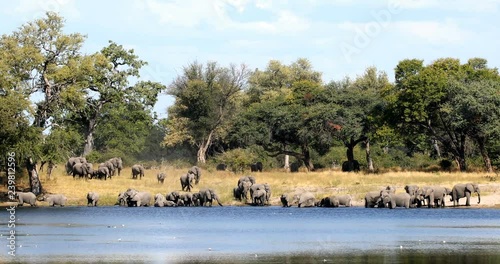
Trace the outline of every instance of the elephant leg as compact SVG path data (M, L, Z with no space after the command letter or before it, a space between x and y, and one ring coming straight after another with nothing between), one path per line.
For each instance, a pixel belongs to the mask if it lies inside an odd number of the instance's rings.
M468 192L466 192L466 206L470 206L470 200L471 194Z

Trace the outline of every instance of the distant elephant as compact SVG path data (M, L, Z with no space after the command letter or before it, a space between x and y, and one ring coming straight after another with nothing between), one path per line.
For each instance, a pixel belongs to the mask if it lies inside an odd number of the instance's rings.
M181 193L178 199L183 201L183 205L186 206L194 206L193 199L193 194L191 193Z
M313 194L310 192L305 192L301 194L300 193L298 200L298 207L312 207L316 205L316 200L314 194Z
M352 204L352 199L350 195L341 195L339 196L335 196L335 197L338 201L339 205L345 206L346 207L350 207Z
M270 199L271 195L271 189L269 185L270 184L264 183L266 184L255 184L251 185L250 190L250 196L253 197L254 197L254 192L258 190L263 190L266 192L265 203L268 203Z
M218 196L214 191L214 190L208 188L204 188L199 191L200 198L200 202L201 206L212 206L213 201L215 200L220 205L218 206L223 206Z
M136 190L132 189L128 189L125 193L124 195L126 200L129 207L134 206L138 206L136 207L143 206L149 206L151 202L151 194L148 192L140 192Z
M366 194L364 199L365 201L365 208L371 208L378 207L382 207L381 204L377 203L381 200L379 200L381 192L379 191L371 191Z
M122 206L126 206L127 205L127 201L125 197L125 192L122 192L118 194L118 205Z
M77 163L87 163L87 162L86 158L82 157L70 157L66 163L65 166L67 175L71 175L72 173L73 166Z
M121 171L123 168L123 163L121 157L115 157L108 160L113 166L114 170L112 171L112 175L113 177L115 175L115 171L117 171L119 177L121 173Z
M428 188L427 187L425 194L424 193L424 198L427 202L429 208L436 207L445 207L445 196L450 194L451 190L449 188L438 186L432 186Z
M76 163L75 165L74 163L72 170L72 175L74 179L77 174L81 179L82 177L86 178L93 173L92 164L88 163Z
M280 196L280 200L284 208L285 207L289 207L296 202L296 199L293 198L297 198L291 193L285 193Z
M256 181L254 177L252 176L242 176L238 181L238 193L240 194L240 198L239 200L245 199L245 203L246 202L248 197L248 193L252 185L254 185Z
M166 202L165 200L164 206L167 207L176 207L177 205L177 203L175 203L172 201L167 200Z
M159 172L157 175L157 177L158 183L162 183L163 184L166 177L166 174L163 172Z
M419 196L419 187L416 185L406 185L404 188L407 194L408 193L410 196L410 207L421 207L422 203L421 201L422 201Z
M98 167L98 168L105 167L107 168L109 172L107 178L108 178L112 179L111 178L114 174L115 168L113 164L110 160L104 162L99 164Z
M167 201L171 201L175 203L179 200L180 196L178 192L177 191L173 191L169 193L165 196L165 197Z
M467 183L465 184L456 184L452 189L451 195L451 199L449 200L453 201L453 206L458 206L459 204L459 199L465 197L466 199L466 206L470 206L470 198L471 196L475 191L478 195L478 204L480 204L480 189L477 183Z
M144 167L142 165L136 164L134 165L133 165L131 169L132 171L132 179L137 179L137 176L139 176L139 179L143 179L141 178L144 177Z
M88 200L87 206L97 206L97 204L99 200L99 194L95 192L88 192L87 197L87 202Z
M294 162L290 164L290 172L298 172L301 165L302 164L298 162Z
M335 196L327 196L329 197L322 198L317 205L317 206L322 207L339 207L339 201L337 197Z
M163 207L165 206L165 202L167 201L164 196L160 193L159 193L154 196L154 206L157 207Z
M251 164L251 172L262 172L263 166L262 162L258 161L260 162L258 162Z
M24 203L30 204L32 206L36 206L36 196L34 193L30 192L16 192L15 194L17 199L19 200L18 206L23 206Z
M344 161L342 165L342 171L345 172L352 172L350 171L359 172L360 170L360 166L358 161L357 160L354 160L350 161Z
M103 180L101 179L107 180L108 177L110 177L110 173L108 167L104 166L100 166L96 169L98 170L94 170L93 177L97 178Z
M201 206L201 196L199 192L197 193L193 193L192 200L193 206Z
M262 189L257 189L259 190L254 191L252 195L252 204L254 205L258 205L262 206L265 205L266 201L266 191Z
M241 201L243 197L243 195L241 189L238 187L234 187L233 190L233 195L234 199L239 200Z
M216 170L219 171L225 171L227 169L227 165L225 164L221 164L223 163L219 164L216 166Z
M180 176L181 190L190 192L192 187L193 187L192 184L195 179L195 175L191 173L188 173Z
M381 201L377 202L378 203L383 203L385 208L386 207L393 209L399 207L409 208L410 206L410 202L411 196L407 193L401 193L395 194L386 190L381 192L379 200Z
M42 197L42 201L47 201L49 205L50 206L54 206L58 205L62 207L66 205L67 199L63 194L51 194L49 195L45 195Z
M190 173L194 175L195 177L195 184L197 185L199 183L201 176L201 169L199 167L195 166L191 167L188 171L188 173Z

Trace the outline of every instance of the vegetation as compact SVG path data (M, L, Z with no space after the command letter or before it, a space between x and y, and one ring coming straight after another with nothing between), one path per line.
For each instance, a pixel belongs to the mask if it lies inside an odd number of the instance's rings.
M119 155L127 166L137 163L182 167L196 163L201 166L224 162L237 172L260 160L266 168L282 168L291 156L291 161L304 166L300 170L313 171L323 168L335 168L347 164L343 169L354 170L358 162L362 170L372 173L391 171L494 171L500 164L500 79L498 69L489 67L485 58L471 58L465 63L453 58L438 58L426 65L421 59L406 59L399 62L394 73L384 73L371 66L358 77L326 81L307 59L300 58L288 65L271 59L265 69L249 71L246 65L221 66L216 62L190 62L171 84L162 84L140 78L141 68L147 64L134 52L113 41L92 54L82 54L86 36L81 33L65 33L63 17L49 11L45 17L24 24L17 30L0 38L0 139L1 165L5 164L5 153L16 152L17 166L23 166L28 157L41 162L63 163L70 156L86 156L90 162L97 163ZM152 110L161 92L166 92L176 99L168 111L168 118L159 120ZM322 179L321 173L305 175ZM387 74L394 74L395 82L391 83ZM56 187L49 183L46 188Z

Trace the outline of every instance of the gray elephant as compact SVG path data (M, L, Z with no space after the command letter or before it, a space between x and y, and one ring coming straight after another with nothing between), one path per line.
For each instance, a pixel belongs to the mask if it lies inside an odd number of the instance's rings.
M188 173L190 173L194 175L195 177L195 184L197 185L199 182L201 178L201 168L197 167L198 166L195 166L191 167L188 171Z
M36 196L34 193L30 192L16 192L15 194L17 199L19 200L18 206L23 206L24 203L30 204L32 206L36 206Z
M335 196L335 197L338 201L339 205L347 207L350 207L352 204L352 199L350 195L341 195L339 196Z
M379 199L381 195L381 191L371 191L366 194L364 199L365 203L365 208L384 207L382 206L384 205L379 203L380 199Z
M117 171L119 177L121 173L121 171L123 168L123 163L121 157L115 157L108 160L113 166L112 176L116 175L115 174L115 171Z
M393 209L399 207L409 208L410 206L410 202L411 196L407 193L401 193L395 194L386 190L381 192L379 200L377 203L383 203L385 208L386 207Z
M264 206L266 202L266 191L263 189L257 189L257 190L253 192L252 197L252 201L253 205L255 205Z
M82 177L86 178L89 176L87 175L92 175L93 173L92 163L79 163L79 162L74 164L72 170L72 175L74 179L77 174L81 179Z
M169 200L165 201L164 206L167 207L176 207L177 205L177 203L172 202L174 201L167 201Z
M208 188L204 188L199 191L200 205L203 206L212 206L213 201L215 200L220 205L218 206L223 206L218 196L213 189Z
M157 193L154 197L154 206L157 207L163 207L165 206L165 202L167 201L164 196L160 193Z
M263 163L259 161L259 162L254 163L250 165L251 169L251 172L262 172L263 168Z
M141 178L144 177L144 168L143 166L139 164L136 164L131 167L132 172L132 179L137 179L137 176L139 176L139 179L143 179Z
M421 192L419 192L420 188L416 185L406 185L404 188L407 194L408 193L410 196L410 207L421 207L422 205L422 200L424 200L420 198L421 194Z
M453 201L453 206L458 206L459 204L459 199L465 197L466 199L466 206L470 206L470 198L471 196L475 191L478 195L478 204L480 204L480 189L477 183L466 183L464 184L456 184L452 189L451 195L451 199L449 200Z
M216 167L216 170L219 171L225 171L227 169L227 165L222 163L220 165L219 163Z
M73 166L77 163L87 163L87 162L86 158L82 157L70 157L67 162L66 161L65 167L67 174L67 175L71 175L72 173Z
M93 177L95 178L107 180L108 176L110 179L110 173L108 167L104 166L100 166L96 169L98 170L94 170Z
M432 186L428 188L427 188L425 193L423 198L427 201L429 209L430 208L435 207L445 207L445 196L450 194L451 193L451 189L445 187L439 186Z
M88 192L87 197L87 202L88 200L87 206L97 206L97 204L99 200L99 194L95 192Z
M199 192L197 193L193 193L192 200L193 206L201 206L201 196Z
M188 174L181 175L180 180L181 185L181 189L182 191L186 191L190 192L192 187L193 187L192 184L195 179L195 175L191 173L186 173Z
M167 201L171 201L175 203L179 200L180 196L180 195L177 191L173 191L169 193L165 196Z
M125 206L127 205L127 201L125 197L125 192L122 192L118 194L118 205L121 206Z
M128 189L125 193L124 195L128 205L129 207L135 206L139 207L140 206L149 206L151 202L151 194L148 192L140 192L136 190L132 189Z
M238 194L240 194L240 200L244 199L246 203L248 197L248 193L252 185L254 185L256 181L254 177L252 176L242 176L238 181Z
M318 207L339 207L339 201L337 197L335 196L329 196L321 199L317 204Z
M242 190L238 187L234 187L233 190L233 195L234 199L241 201L243 197Z
M158 183L162 183L163 184L166 177L166 173L162 172L159 172L157 175L157 177Z
M305 192L303 193L298 195L298 207L311 207L316 206L316 199L313 193L309 192Z
M289 207L293 204L297 202L295 195L291 193L285 193L280 196L280 200L284 208L285 207Z
M360 170L360 165L358 161L357 160L354 160L350 161L344 161L342 165L342 171L345 172L352 172L350 171L359 172Z
M50 206L54 206L58 205L62 207L66 205L67 199L63 194L48 194L50 195L45 195L42 197L42 201L47 201L49 205Z
M186 206L194 206L193 199L193 194L191 193L183 193L179 195L179 200L182 200L185 207Z
M270 202L269 201L271 196L271 189L269 184L265 183L266 184L253 184L250 188L250 195L253 199L254 195L254 192L258 190L264 190L266 193L265 202L266 204Z

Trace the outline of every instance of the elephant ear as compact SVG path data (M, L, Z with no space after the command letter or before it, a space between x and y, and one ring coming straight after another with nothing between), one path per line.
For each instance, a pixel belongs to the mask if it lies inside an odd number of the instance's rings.
M466 185L466 190L471 193L475 192L474 191L474 186L473 185L469 183L469 184Z

